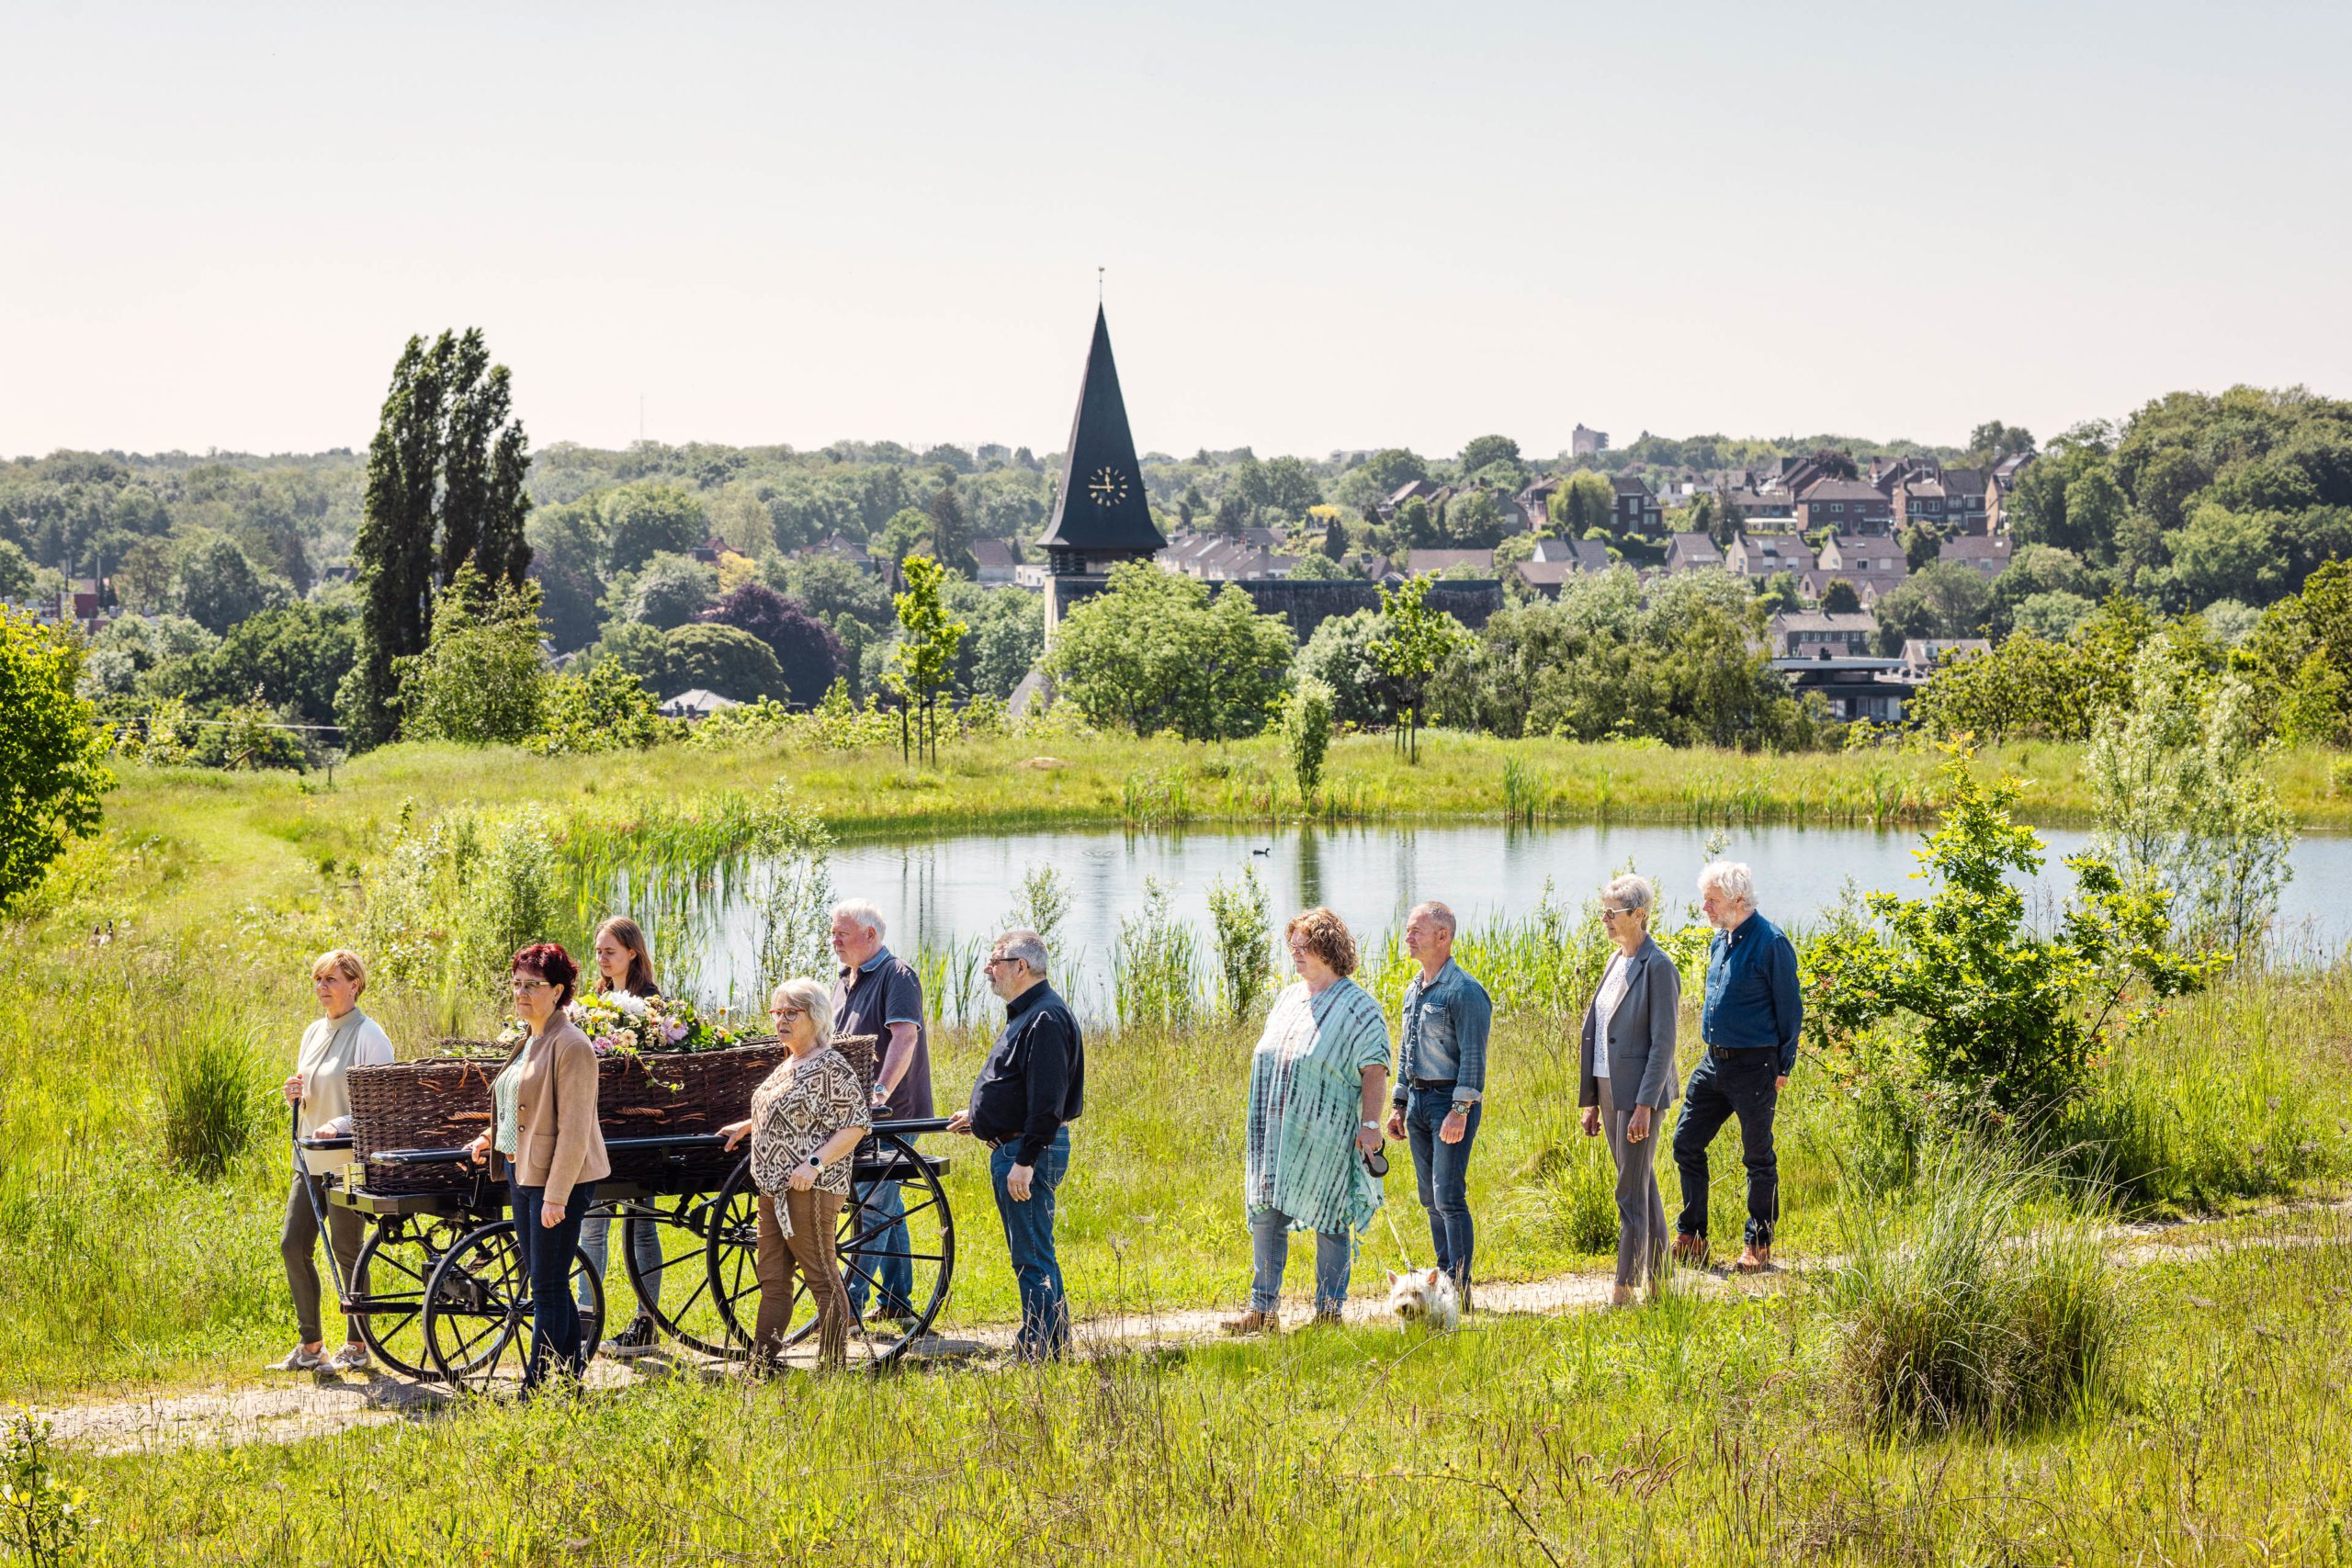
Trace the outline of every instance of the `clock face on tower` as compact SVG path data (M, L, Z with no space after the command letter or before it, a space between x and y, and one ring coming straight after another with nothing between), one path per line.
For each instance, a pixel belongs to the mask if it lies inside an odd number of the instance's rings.
M1098 507L1107 510L1122 503L1128 492L1125 479L1109 466L1099 468L1088 482L1087 488Z

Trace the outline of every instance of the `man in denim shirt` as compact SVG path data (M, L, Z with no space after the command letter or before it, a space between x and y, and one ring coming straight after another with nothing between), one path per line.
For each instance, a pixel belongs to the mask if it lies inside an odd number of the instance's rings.
M1741 863L1715 862L1699 874L1702 908L1717 932L1711 944L1702 1019L1702 1059L1691 1074L1673 1145L1684 1201L1673 1250L1677 1258L1703 1264L1707 1255L1708 1146L1729 1117L1738 1117L1747 1182L1747 1243L1735 1267L1740 1272L1758 1272L1768 1267L1778 1207L1777 1168L1772 1129L1778 1097L1794 1066L1802 1021L1802 1002L1794 949L1783 933L1756 911L1751 869Z
M1405 987L1399 1068L1387 1128L1389 1137L1408 1142L1416 1169L1419 1201L1429 1215L1437 1267L1453 1275L1465 1310L1469 1304L1475 1228L1466 1200L1466 1167L1480 1118L1491 1006L1484 987L1452 961L1456 919L1443 903L1424 902L1410 911L1405 931L1406 948L1421 971Z

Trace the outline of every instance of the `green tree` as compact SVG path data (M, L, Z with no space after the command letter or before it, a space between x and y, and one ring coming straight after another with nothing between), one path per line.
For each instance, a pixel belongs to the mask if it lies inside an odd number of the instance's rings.
M107 745L90 705L74 694L81 660L75 643L0 606L0 776L7 784L0 793L0 915L8 912L42 877L73 840L95 833L101 819L100 796L114 782L102 761Z
M1609 479L1589 470L1579 470L1553 491L1547 507L1555 531L1562 538L1573 540L1591 537L1597 531L1604 536L1612 531L1615 508L1615 490Z
M756 637L729 626L694 622L663 633L662 692L671 697L698 688L741 702L783 698L788 694L785 676L773 650Z
M2177 933L2194 948L2218 950L2242 959L2253 953L2270 924L2290 869L2295 826L2263 772L2264 752L2254 690L2240 675L2227 673L2209 694L2204 671L2187 666L2173 645L2158 640L2143 649L2134 671L2131 710L2103 716L2083 766L2098 812L2095 848L2128 879L2148 878L2166 891Z
M1498 434L1487 434L1473 439L1465 445L1458 458L1458 468L1464 477L1475 475L1497 463L1508 464L1516 471L1520 468L1521 454L1516 440Z
M893 651L890 682L914 717L916 747L927 744L932 762L937 761L936 699L953 678L958 649L969 628L966 623L950 617L942 596L950 570L941 562L921 556L910 556L902 565L908 587L892 600L902 634Z
M19 599L30 593L35 578L34 567L20 547L7 539L0 538L0 599Z
M1844 578L1837 578L1829 581L1824 589L1820 604L1821 610L1827 614L1854 614L1861 611L1862 605L1859 593L1850 581Z
M335 696L356 655L356 621L349 612L305 600L264 610L232 626L213 649L188 659L175 670L165 666L149 684L158 694L181 695L196 705L244 700L258 693L266 706L288 711L299 723L334 725Z
M469 560L461 564L455 581L436 594L428 644L424 653L396 662L393 673L401 694L402 732L411 738L477 744L522 741L539 732L546 675L541 658L537 585L487 581Z
M1354 729L1368 730L1394 722L1396 716L1393 691L1372 656L1372 645L1384 635L1387 624L1379 612L1369 608L1328 617L1318 624L1296 657L1295 671L1300 681L1317 681L1328 690L1335 721Z
M1284 707L1283 732L1303 806L1311 812L1315 806L1331 736L1333 717L1332 691L1323 682L1310 676L1300 679Z
M1220 1000L1227 1014L1235 1022L1244 1021L1272 986L1271 908L1269 897L1253 866L1245 864L1238 877L1214 879L1207 891Z
M1502 538L1506 523L1490 491L1474 490L1456 495L1444 509L1444 533L1450 543L1458 548L1490 548Z
M1114 567L1107 591L1075 606L1061 624L1046 660L1046 671L1091 725L1145 735L1171 731L1188 739L1232 739L1258 733L1266 727L1285 688L1295 644L1286 620L1260 614L1246 594L1230 583L1213 595L1207 584L1142 562Z
M1396 591L1381 586L1381 613L1386 625L1369 650L1374 665L1396 686L1406 719L1405 741L1410 761L1418 762L1418 733L1424 720L1430 681L1469 635L1453 616L1427 604L1430 576L1418 575Z
M947 586L946 604L948 611L970 628L958 651L955 684L960 694L1009 699L1023 680L1036 667L1044 648L1043 604L1040 595L1018 586L989 588L957 580Z
M1758 586L1757 599L1758 606L1766 615L1794 612L1803 608L1803 596L1793 571L1784 570L1774 573Z
M611 659L583 659L548 682L542 708L541 730L531 744L543 755L583 754L650 748L661 739L664 728L655 703L639 678Z
M895 566L901 565L911 553L932 550L935 525L930 513L919 508L910 507L901 510L889 518L870 542L870 550L878 557L888 560Z
M2044 847L2031 828L2012 819L2022 785L2011 779L1986 787L1972 778L1963 752L1945 765L1949 804L1919 856L1931 893L1922 899L1879 892L1866 897L1869 922L1830 931L1808 953L1809 1031L1835 1042L1893 1022L1913 1042L1930 1080L1958 1118L1985 1105L2000 1115L2032 1119L2081 1094L2098 1055L2113 1052L2155 1012L2153 1003L2199 987L2208 968L2170 955L2165 895L2150 885L2128 883L2109 861L2094 853L2068 857L2077 891L2050 935L2036 932L2023 889L2045 863Z
M596 511L604 534L606 573L614 575L639 570L658 555L687 553L708 537L709 521L699 498L689 490L671 481L648 481L621 486L598 497Z
M718 594L718 576L716 568L682 554L668 553L651 557L637 571L617 576L606 598L613 616L646 624L664 631L684 625L711 605Z
M260 574L238 545L227 537L216 536L189 543L181 552L174 578L173 598L180 612L219 636L241 622L287 596L285 584Z

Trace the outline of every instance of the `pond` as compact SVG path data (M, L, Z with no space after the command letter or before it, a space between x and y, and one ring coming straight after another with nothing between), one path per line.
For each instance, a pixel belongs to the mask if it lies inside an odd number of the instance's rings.
M1167 887L1172 914L1207 938L1209 884L1253 866L1269 892L1277 924L1290 912L1320 903L1335 908L1363 940L1374 944L1424 897L1447 901L1466 926L1528 914L1553 886L1560 902L1576 908L1616 871L1631 868L1657 880L1669 918L1695 904L1694 878L1714 841L1724 855L1753 866L1762 910L1782 924L1811 924L1839 900L1843 889L1916 891L1917 832L1768 826L1731 829L1610 825L1524 828L1473 823L1223 832L1028 831L844 842L832 848L830 873L838 896L868 897L885 911L890 944L903 954L987 941L1000 930L1023 873L1045 864L1059 870L1071 903L1057 936L1057 980L1089 1013L1105 1011L1119 923L1144 905L1148 878ZM2352 939L2352 835L2307 835L2299 841L2278 921L2278 941L2298 953L2335 953ZM757 921L741 884L695 922L695 953L670 953L669 964L705 994L748 996L756 985ZM2088 846L2086 830L2041 829L2051 858L2034 894L2045 908L2072 884L2060 857Z

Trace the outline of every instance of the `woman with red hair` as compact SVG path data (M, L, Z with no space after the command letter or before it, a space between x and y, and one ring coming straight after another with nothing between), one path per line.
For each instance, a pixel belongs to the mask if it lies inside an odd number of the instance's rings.
M470 1152L477 1162L488 1157L508 1179L516 1235L533 1296L533 1340L522 1380L526 1395L540 1386L552 1358L557 1375L578 1379L588 1357L571 1277L582 1220L610 1167L598 1121L596 1057L591 1043L564 1014L578 978L578 967L560 945L541 942L523 947L511 961L511 983L516 1010L530 1031L492 1084L493 1127L475 1140Z

